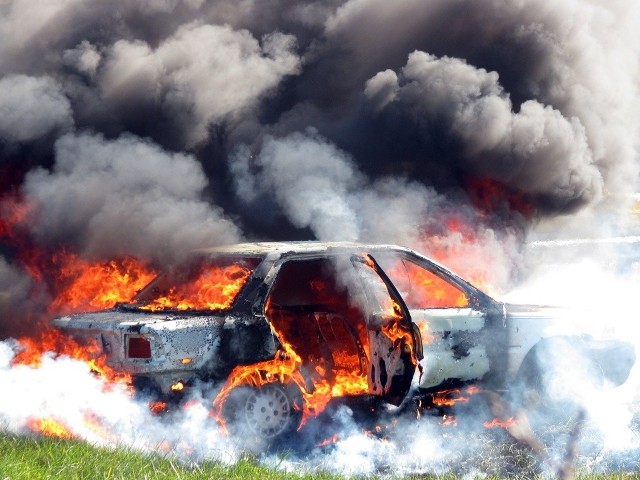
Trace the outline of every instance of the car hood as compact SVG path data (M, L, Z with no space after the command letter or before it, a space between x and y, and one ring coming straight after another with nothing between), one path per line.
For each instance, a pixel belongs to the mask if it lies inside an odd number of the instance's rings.
M543 329L545 335L588 335L598 338L617 336L616 322L605 312L588 308L527 304L513 304L505 303L504 308L507 323Z
M565 307L547 305L527 304L519 304L505 303L504 306L506 313L509 316L526 317L555 318L566 316L571 314L573 310Z

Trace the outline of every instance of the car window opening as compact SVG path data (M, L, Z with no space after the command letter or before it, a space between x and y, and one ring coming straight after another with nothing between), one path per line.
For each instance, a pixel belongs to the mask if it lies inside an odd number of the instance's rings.
M469 306L469 300L466 294L456 286L448 282L434 273L406 259L390 258L383 258L381 263L385 272L402 295L409 309L463 308Z
M149 311L220 311L230 308L260 260L251 258L239 259L201 259L188 265L169 271L161 273L136 295L131 303L124 306Z
M360 394L368 392L367 367L365 347L368 343L365 323L361 309L350 304L347 289L339 286L335 273L329 261L323 260L293 261L285 263L281 268L270 295L265 314L282 340L288 343L301 358L303 365L313 378L344 384L345 377L350 377L349 381L354 385L350 394Z

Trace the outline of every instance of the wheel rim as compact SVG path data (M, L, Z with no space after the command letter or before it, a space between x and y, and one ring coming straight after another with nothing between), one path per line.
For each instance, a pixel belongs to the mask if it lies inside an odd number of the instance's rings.
M253 389L247 398L245 406L245 414L247 423L256 433L264 438L272 438L283 432L289 425L292 415L292 405L290 400L286 393L279 387L272 385L267 385L257 389Z

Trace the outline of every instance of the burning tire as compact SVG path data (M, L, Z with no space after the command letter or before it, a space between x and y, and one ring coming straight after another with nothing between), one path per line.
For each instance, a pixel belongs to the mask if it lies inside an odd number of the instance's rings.
M252 448L268 446L299 427L302 417L301 394L295 385L286 386L278 382L267 384L261 387L240 386L234 389L226 400L223 410L223 415L227 423L229 431L245 445L247 439L256 440L256 445L247 445Z

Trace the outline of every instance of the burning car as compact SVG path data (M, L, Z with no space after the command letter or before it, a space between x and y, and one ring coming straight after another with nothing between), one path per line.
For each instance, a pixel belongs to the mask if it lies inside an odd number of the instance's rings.
M221 422L246 428L259 437L272 439L301 426L310 417L320 414L333 398L371 398L397 406L412 395L423 395L465 384L482 384L494 390L507 390L518 382L536 382L544 368L542 361L560 340L580 352L582 365L598 371L604 382L623 384L636 358L633 346L617 340L590 337L566 327L557 330L558 312L547 308L502 304L434 261L410 249L398 246L313 242L240 244L197 251L189 262L161 273L129 301L104 311L63 316L52 320L54 326L77 339L98 342L111 367L132 374L136 388L170 392L200 381L225 383L213 402L214 413Z

